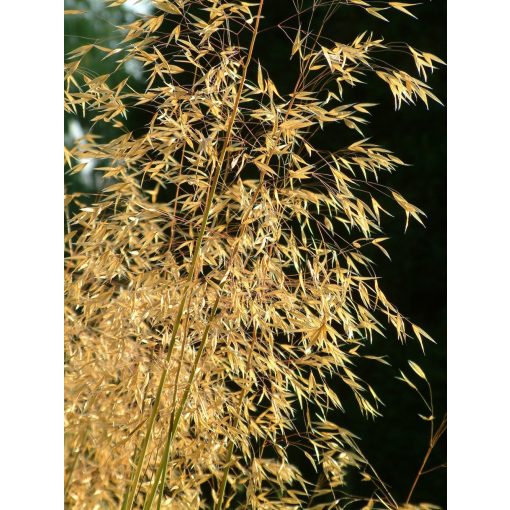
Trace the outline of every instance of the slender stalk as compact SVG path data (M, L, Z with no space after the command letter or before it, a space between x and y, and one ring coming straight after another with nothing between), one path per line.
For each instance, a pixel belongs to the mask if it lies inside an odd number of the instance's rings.
M202 338L188 382L187 387L181 401L178 411L174 417L174 421L172 429L167 439L169 447L175 433L190 391L198 363L205 347L208 333L218 305L220 294L230 269L229 268L219 285L217 298ZM241 229L231 254L230 263L232 264L247 225L246 221L255 203L262 188L266 172L262 170L259 181L259 184L244 214L244 218L241 221ZM288 119L289 114L295 101L297 91L301 83L306 79L309 69L307 69L305 73L301 73L295 85L293 93L285 114L284 121ZM256 36L258 32L260 17L264 0L261 0L259 6L257 17L248 57L248 65L252 53ZM224 494L228 474L230 459L233 453L233 443L228 447L227 458L228 460L221 485ZM155 492L154 487L158 485L159 478L162 474L163 466L161 462L156 475L156 479L149 495L150 501L146 509L149 509L155 496ZM269 162L276 149L272 149L270 154L265 160ZM246 64L243 71L243 85L246 76L247 68ZM225 144L220 159L222 163L225 153ZM321 29L315 40L314 45L318 42L322 28ZM274 130L281 134L280 128L276 130L276 123Z
M165 452L169 452L172 439L178 427L179 421L187 401L200 359L204 350L208 335L211 326L217 310L222 289L227 279L230 268L229 268L218 286L218 292L211 311L210 317L201 338L201 340L187 383L186 388L180 402L179 407L171 419L171 429L167 438L168 450L165 446ZM251 210L261 189L261 182L247 209L242 224L241 230L231 256L230 261L231 265L239 246L239 243L247 224L244 221ZM150 508L156 494L155 489L161 476L165 471L165 466L162 465L164 456L156 474L154 484L150 492L144 508ZM261 175L261 181L263 181L265 171Z
M438 429L430 441L429 446L415 478L412 485L406 500L406 504L408 504L413 494L417 484L420 478L424 473L424 469L427 463L431 453L440 438L446 430L446 415L445 415Z
M169 460L170 454L171 438L172 436L170 432L173 426L174 420L174 413L176 404L177 392L177 386L182 365L185 351L183 342L181 351L181 355L175 380L175 384L172 401L172 409L173 409L170 420L169 431L162 456L162 460L158 468L153 485L144 505L143 510L150 508L153 502L159 485L160 488L158 503L158 510L159 510L161 506L165 480L165 476ZM184 337L186 337L188 325L189 313L186 317L184 329ZM190 292L190 300L192 294ZM189 306L189 299L188 301L188 308Z
M128 487L127 495L123 509L131 510L136 492L136 488L138 484L143 464L157 414L158 414L163 388L166 380L168 367L171 357L171 355L177 334L178 326L181 320L187 293L189 286L189 281L188 279L178 310L164 366L157 390L156 395L151 414L148 421L146 432L141 445L138 459L133 478Z
M321 472L318 477L315 485L310 495L307 506L310 508L313 501L317 496L317 491L319 490L323 483L324 479L324 474Z
M209 214L219 179L220 173L230 140L243 89L252 55L260 21L260 17L264 0L260 0L255 26L253 32L247 59L244 65L241 80L236 95L232 113L227 124L226 134L218 162L215 169L212 181L207 197L200 230L195 246L185 288L174 325L169 349L166 360L166 365L169 364L177 333L181 320L188 291L194 276L199 254L208 220ZM166 379L168 366L163 370L148 426L142 445L142 451L137 465L134 479L130 487L125 510L132 510L136 487L139 481L141 470L157 413L159 409L163 387ZM177 416L170 436L170 443L178 423ZM201 353L205 345L205 339L196 357L197 359ZM190 392L188 387L185 396ZM163 468L161 462L159 471ZM159 480L154 481L156 486ZM206 329L207 333L210 325ZM218 295L217 302L220 300Z
M143 509L144 510L151 508L153 502L157 492L158 486L160 489L158 504L158 509L161 505L162 497L164 489L164 482L165 480L164 473L166 473L167 468L170 454L170 450L171 442L170 440L171 436L169 432L166 440L164 449L162 455L162 460L159 467L157 472L150 492L144 504ZM171 420L169 425L170 431L172 426L172 422Z
M229 470L234 448L234 442L230 439L227 451L227 459L223 475L218 493L218 500L217 504L214 508L214 510L221 510L223 507L223 502Z
M190 373L185 391L181 399L179 407L171 421L161 462L156 473L154 481L144 506L144 510L150 508L154 500L160 479L166 471L171 444L188 397L197 367L204 349L205 347L207 336L211 325L211 321L209 321L202 335L201 342ZM220 294L218 294L214 304L212 314L215 315L219 302L219 298Z
M413 493L415 489L419 479L421 477L422 473L432 451L433 447L432 445L429 445L425 455L418 472L414 480L409 493L406 499L406 504L408 504L409 503Z

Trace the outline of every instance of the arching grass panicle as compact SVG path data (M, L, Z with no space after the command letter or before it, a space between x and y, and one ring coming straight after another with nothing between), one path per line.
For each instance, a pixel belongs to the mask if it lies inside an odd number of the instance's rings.
M412 336L424 346L432 338L398 311L383 291L372 262L373 247L387 255L382 220L402 208L407 220L423 221L425 214L394 190L378 184L379 175L396 171L404 162L363 133L377 105L347 100L352 89L370 80L382 80L397 109L408 103L438 101L425 80L442 61L432 54L364 32L352 40L332 40L322 34L328 20L349 8L391 21L392 16L412 13L413 4L400 2L289 0L289 18L277 27L268 24L264 15L275 0L152 0L152 8L117 29L122 42L112 48L98 41L85 44L65 57L65 111L90 122L92 129L65 150L66 171L79 174L92 159L101 178L101 193L66 195L65 282L65 359L66 503L72 509L296 509L300 508L431 509L435 506L400 506L361 452L355 436L333 420L334 413L353 394L363 415L379 416L382 403L373 387L356 373L359 361L388 362L371 354L369 343L391 331L403 344ZM295 73L294 89L285 90L273 81L256 44L268 30L284 31L288 42L289 73ZM386 62L394 51L405 51L416 70L415 76ZM118 75L128 62L142 66L143 88ZM335 128L337 147L326 149L316 142L316 133ZM350 495L349 476L368 479L366 496ZM143 109L150 120L137 130L128 130L126 118ZM89 66L91 54L110 63L111 73L97 76ZM105 123L114 135L101 138L94 129ZM108 9L122 9L123 0L108 1ZM69 9L67 15L81 16L80 10Z

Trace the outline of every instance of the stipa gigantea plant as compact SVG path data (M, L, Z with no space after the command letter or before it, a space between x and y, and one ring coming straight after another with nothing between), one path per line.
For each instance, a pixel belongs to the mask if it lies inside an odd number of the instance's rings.
M365 31L350 42L331 41L322 34L328 20L350 7L384 19L397 11L408 13L409 4L397 2L331 1L290 2L292 26L264 26L264 13L271 3L212 0L153 0L155 12L120 28L124 42L114 49L90 43L69 54L65 69L65 107L69 114L89 116L93 123L109 123L119 134L103 141L91 132L65 150L66 163L71 172L80 172L89 157L99 161L105 187L97 197L67 196L65 346L66 500L70 508L268 509L327 508L434 508L398 503L358 447L354 436L331 419L347 391L352 392L364 414L377 417L380 400L375 390L355 372L360 359L379 361L367 348L374 335L385 335L386 322L402 343L413 335L421 345L431 337L402 315L383 293L366 249L372 245L384 252L381 216L388 213L381 204L389 195L409 218L421 221L422 212L397 192L378 184L378 176L404 164L399 158L362 135L372 103L346 103L343 98L345 88L360 86L370 76L387 84L398 109L404 103L437 101L425 79L441 60L434 55L401 44L393 45ZM298 70L292 91L279 91L262 60L253 58L258 36L267 29L283 30L290 37L289 52ZM330 126L357 133L357 140L327 151L316 144L316 133ZM131 59L143 63L146 89L135 91L127 80L115 81L116 70ZM90 51L99 51L112 61L112 74L95 76L81 62ZM416 64L418 77L395 68L381 56L405 49ZM345 477L358 470L374 484L368 496L350 496ZM125 119L137 108L148 108L152 119L141 133L127 130ZM290 450L298 448L311 467L305 472L292 461ZM107 2L113 8L124 1Z

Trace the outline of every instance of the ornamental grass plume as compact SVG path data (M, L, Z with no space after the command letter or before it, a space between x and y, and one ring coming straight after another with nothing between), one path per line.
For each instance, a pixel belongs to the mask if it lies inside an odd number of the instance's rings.
M265 24L264 14L274 0L152 0L154 10L121 27L122 43L114 48L89 43L68 54L65 66L65 109L69 114L88 117L95 125L106 123L118 134L103 140L92 130L64 150L69 173L82 172L88 159L95 159L104 186L99 195L66 194L65 279L65 373L66 505L78 509L315 509L346 508L387 509L436 508L432 505L398 504L361 451L354 435L331 418L351 392L365 416L378 416L380 400L374 388L355 372L360 359L386 363L386 359L369 354L373 336L387 336L386 327L393 328L402 344L412 335L421 345L432 338L398 311L382 291L367 250L372 246L386 253L381 222L389 196L409 219L421 221L423 213L400 194L378 183L378 176L405 164L396 156L363 136L373 103L344 102L345 92L371 78L386 83L398 109L405 103L438 101L425 79L442 60L432 54L364 32L351 41L334 42L312 29L319 18L322 26L345 9L360 9L370 15L389 20L398 10L411 15L409 3L364 0L291 0L287 22L275 27ZM282 30L289 38L288 51L297 72L293 90L279 91L262 59L253 57L259 35L268 30ZM127 79L116 80L117 71L129 60L143 64L144 90L135 90ZM406 51L417 67L417 77L398 69L383 59L396 51ZM83 63L89 52L100 52L111 65L111 74L96 76ZM152 119L142 130L130 131L124 122L135 109L148 109ZM347 476L358 471L371 485L366 496L350 495ZM316 133L332 126L338 131L338 147L326 150L316 143ZM310 467L300 469L291 457L297 449ZM123 0L108 1L109 8L121 5Z

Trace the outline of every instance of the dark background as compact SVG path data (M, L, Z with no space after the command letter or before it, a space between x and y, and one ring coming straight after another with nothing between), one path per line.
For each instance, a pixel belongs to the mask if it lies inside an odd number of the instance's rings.
M424 369L433 388L435 411L438 424L446 410L446 112L444 107L432 102L428 111L422 103L395 111L393 98L387 86L373 77L365 85L352 89L345 87L344 99L346 103L357 101L379 103L372 110L371 122L363 131L375 143L389 149L411 166L401 168L394 174L384 176L381 182L397 190L408 200L427 213L426 228L412 221L404 234L405 216L393 206L394 219L386 217L383 227L390 238L384 245L391 255L391 262L379 254L374 254L377 272L382 278L381 287L402 313L425 330L437 341L436 345L427 342L425 357L416 342L409 342L404 349L390 329L387 338L374 340L373 353L389 355L392 366L374 365L358 367L362 376L375 388L384 402L383 417L373 420L363 419L354 402L346 401L346 413L335 417L338 423L362 438L361 448L398 500L404 501L427 448L429 425L418 417L418 413L427 414L417 395L403 383L394 379L401 369L411 374L407 360L415 360ZM391 23L373 18L357 8L340 8L326 27L323 35L336 41L349 43L364 30L372 31L375 37L383 36L386 42L404 41L415 48L433 53L442 59L446 59L446 1L436 0L426 2L411 9L418 21L396 11L384 11ZM262 61L281 93L291 93L296 78L288 59L291 42L278 30L264 31L257 41L254 58ZM97 12L88 21L76 16L66 17L66 50L91 41L83 38L112 38L114 21ZM446 471L439 469L422 477L415 491L413 501L426 501L446 507ZM262 27L280 22L293 13L290 0L266 0ZM442 67L429 77L429 83L444 104L446 97L446 71ZM443 438L431 457L428 466L433 467L446 461L446 442ZM415 74L413 60L408 56L396 54L391 57L398 66ZM129 117L130 129L143 129L146 119L142 111ZM327 130L319 143L340 145L339 139L345 132L338 133ZM65 181L68 191L84 190L83 183L75 176L66 175ZM69 2L68 8L83 5L87 6L87 2ZM94 67L93 71L102 75L108 68ZM91 54L90 65L98 66Z
M382 276L381 288L403 314L424 329L436 340L437 344L427 343L425 357L416 342L410 342L403 348L389 328L388 339L375 340L373 347L374 354L387 354L393 367L377 366L359 367L363 376L378 392L385 404L382 418L367 420L361 417L354 400L346 406L346 413L336 417L337 422L362 438L361 445L363 451L399 501L404 501L425 454L428 444L429 424L417 416L428 414L416 393L395 378L401 369L407 374L412 374L407 361L412 359L424 369L433 389L435 413L438 426L446 410L446 108L435 103L429 105L429 111L421 102L417 106L405 105L396 112L393 98L387 86L370 77L365 85L351 89L344 87L344 102L362 101L379 103L372 111L371 123L363 130L372 142L389 149L412 167L401 167L395 174L383 176L380 182L389 185L426 213L425 228L412 221L404 234L405 218L394 206L391 211L395 218L386 217L383 227L391 239L384 243L391 256L391 262L380 254L374 254L377 275ZM396 11L382 13L391 21L387 23L354 8L340 8L326 26L323 35L339 42L349 42L365 30L373 32L375 38L384 37L385 42L405 42L416 48L446 59L446 1L435 0L412 8L417 20ZM257 40L255 58L260 57L280 91L291 92L296 76L288 72L289 41L281 33L272 30ZM413 501L426 501L446 507L446 469L438 469L422 477L414 492ZM288 17L291 9L285 0L272 1L265 11L266 21L278 22ZM444 104L446 97L446 70L442 66L427 81ZM426 466L430 468L446 462L446 441L443 437ZM405 55L390 55L391 62L415 76L413 60ZM339 134L328 130L322 136L321 143L337 147Z

